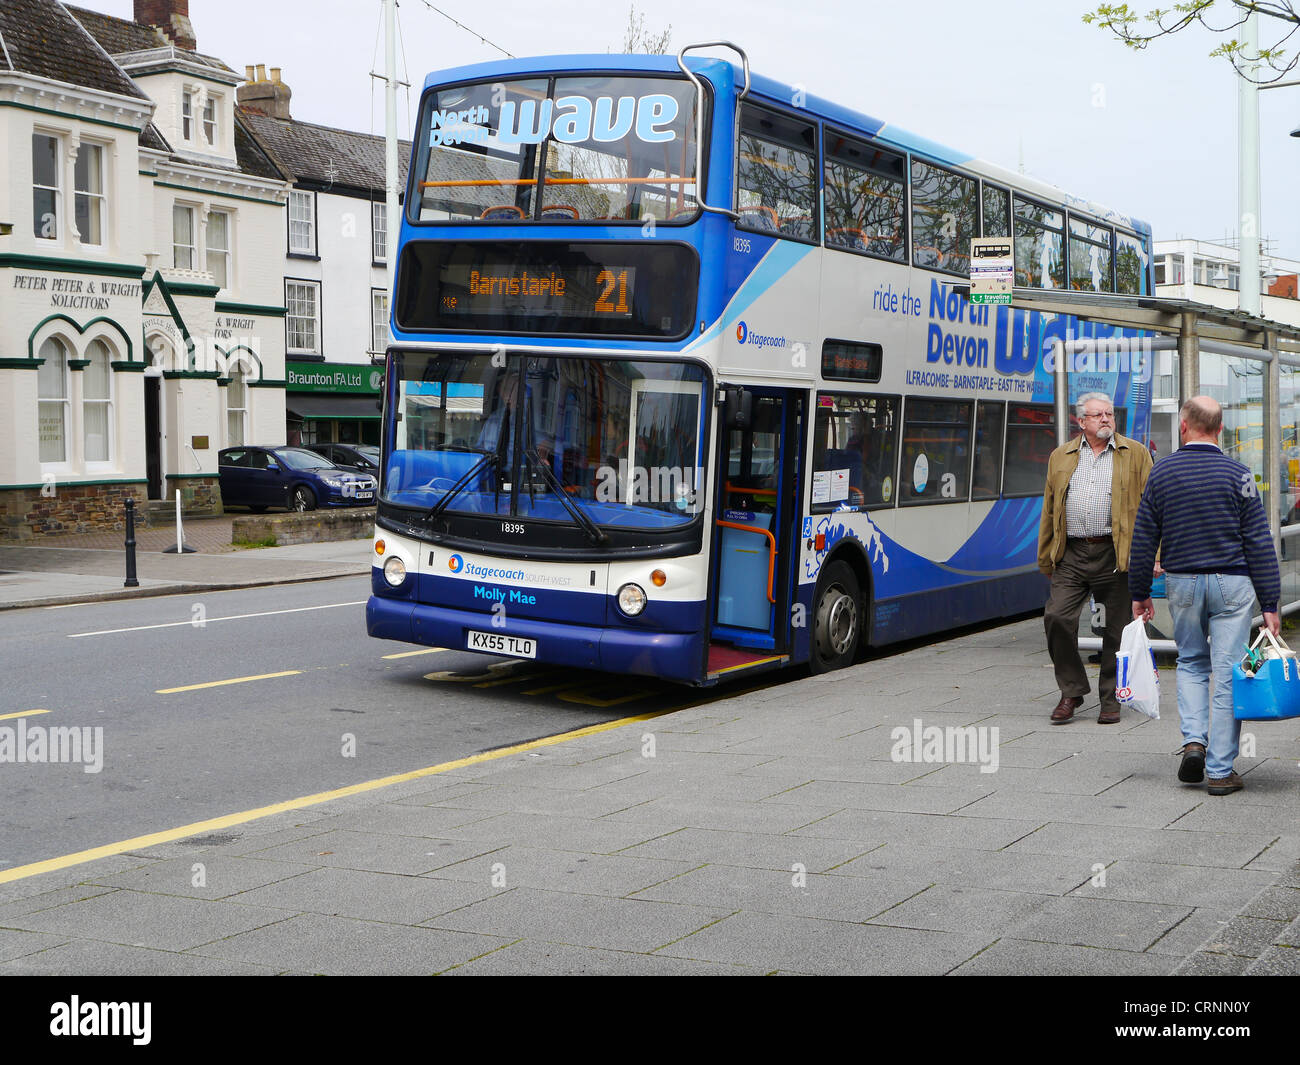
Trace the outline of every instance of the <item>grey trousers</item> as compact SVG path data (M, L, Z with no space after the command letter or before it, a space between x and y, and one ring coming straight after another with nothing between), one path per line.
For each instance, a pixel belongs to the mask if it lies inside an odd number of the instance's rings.
M1090 594L1103 615L1097 622L1104 630L1100 669L1100 696L1103 709L1119 710L1115 697L1116 679L1116 655L1124 628L1133 618L1126 572L1116 572L1116 559L1112 540L1096 543L1072 539L1067 542L1065 554L1052 575L1051 591L1043 614L1048 650L1053 663L1058 688L1063 696L1082 697L1090 691L1090 685L1078 648L1078 629L1080 616Z

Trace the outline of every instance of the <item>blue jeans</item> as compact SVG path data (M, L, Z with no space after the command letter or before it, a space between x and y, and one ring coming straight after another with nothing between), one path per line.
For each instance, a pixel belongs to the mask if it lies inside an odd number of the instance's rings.
M1177 698L1184 742L1198 742L1206 747L1206 774L1213 779L1229 776L1238 752L1240 723L1233 715L1232 666L1244 655L1249 644L1255 593L1249 576L1222 574L1168 574L1166 582L1166 594L1174 622L1174 636L1178 649L1177 672ZM1213 696L1211 709L1210 685L1211 672L1213 676Z

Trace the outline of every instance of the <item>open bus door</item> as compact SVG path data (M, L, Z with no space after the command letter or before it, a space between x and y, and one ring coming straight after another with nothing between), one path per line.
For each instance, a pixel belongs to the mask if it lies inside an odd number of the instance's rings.
M747 669L779 667L790 662L792 573L797 548L798 484L808 393L801 390L727 386L720 436L711 575L712 599L711 631L707 667L708 680L714 681Z

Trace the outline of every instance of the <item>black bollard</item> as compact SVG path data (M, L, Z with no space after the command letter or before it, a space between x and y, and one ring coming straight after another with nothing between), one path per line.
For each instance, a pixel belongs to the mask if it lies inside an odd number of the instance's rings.
M124 587L139 587L139 582L136 575L136 566L135 549L136 545L134 525L134 497L128 497L125 501L126 514L125 523L126 578L124 582Z

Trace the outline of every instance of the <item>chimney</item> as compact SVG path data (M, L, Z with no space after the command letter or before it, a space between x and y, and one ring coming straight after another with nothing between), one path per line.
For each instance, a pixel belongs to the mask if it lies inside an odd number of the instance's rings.
M159 29L170 42L182 49L192 51L196 50L196 37L189 19L188 0L134 0L134 22Z
M237 88L236 93L238 104L245 109L279 119L290 120L290 109L291 89L281 79L281 67L271 67L271 79L267 78L265 64L257 64L255 70L252 65L246 65L246 83Z

